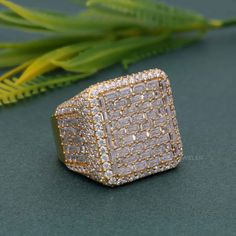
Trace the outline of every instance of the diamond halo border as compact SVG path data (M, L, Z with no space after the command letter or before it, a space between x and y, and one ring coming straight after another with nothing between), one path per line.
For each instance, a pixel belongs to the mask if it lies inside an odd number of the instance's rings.
M165 72L159 69L152 69L132 74L125 76L119 77L115 79L106 81L93 85L88 88L88 96L90 103L93 124L96 131L95 135L97 141L98 151L100 154L100 163L102 166L104 177L100 181L112 186L117 185L123 184L127 182L133 181L137 179L173 168L178 165L181 160L182 156L182 144L180 136L178 130L178 125L175 119L174 130L175 133L178 137L178 147L181 151L181 155L168 162L168 164L159 167L160 164L152 168L145 173L137 174L130 174L129 173L130 177L114 177L112 170L112 163L109 156L109 148L106 142L106 133L104 130L103 120L103 116L101 108L99 104L99 97L103 94L112 90L117 89L131 85L135 85L142 82L145 82L151 79L160 78L166 81L170 90L168 77ZM168 94L171 101L170 105L174 108L172 112L176 113L175 112L173 101L172 93Z

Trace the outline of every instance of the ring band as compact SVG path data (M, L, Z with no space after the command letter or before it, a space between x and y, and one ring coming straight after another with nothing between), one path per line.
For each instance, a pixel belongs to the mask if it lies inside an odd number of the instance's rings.
M176 167L183 155L181 139L177 123L175 110L169 80L166 74L157 68L145 71L118 78L93 85L67 101L58 106L53 117L53 122L61 161L70 169L86 176L105 185L114 186L130 182L140 178Z

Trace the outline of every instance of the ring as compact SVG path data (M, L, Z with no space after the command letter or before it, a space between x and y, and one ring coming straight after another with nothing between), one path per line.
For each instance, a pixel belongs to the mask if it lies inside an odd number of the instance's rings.
M58 106L52 120L58 147L60 160L70 169L88 177L105 185L114 186L126 183L160 172L176 167L182 158L183 154L181 138L179 132L170 84L168 77L162 70L158 69L149 70L125 76L93 85L86 89L67 101Z

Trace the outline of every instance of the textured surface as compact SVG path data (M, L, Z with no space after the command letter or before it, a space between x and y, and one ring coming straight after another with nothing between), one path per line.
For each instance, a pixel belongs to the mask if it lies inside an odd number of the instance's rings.
M158 69L151 69L135 73L94 84L82 92L59 105L56 110L54 117L55 121L53 127L61 133L55 136L56 140L60 143L58 147L63 149L62 154L65 165L70 169L102 183L111 186L118 185L133 181L147 176L153 174L171 169L177 166L183 156L182 145L176 118L176 114L169 80L165 72Z
M28 100L11 107L0 109L0 148L1 152L0 163L0 235L123 235L235 235L236 228L235 215L235 182L236 126L235 122L236 112L236 69L235 65L236 57L236 29L213 32L202 42L192 47L163 56L149 59L130 67L129 72L134 72L158 66L166 71L170 75L176 110L183 141L185 154L184 160L177 169L156 175L123 187L112 189L104 187L66 169L57 159L49 118L57 105L93 83L118 76L125 73L119 66L114 67L101 73L94 77L67 88L51 92L43 96ZM218 1L214 3L210 0L191 1L187 0L171 0L173 4L198 10L210 17L220 17L225 18L236 15L236 2L232 0ZM32 5L53 8L53 0L45 1L20 0L16 2ZM8 31L0 30L1 39L20 39L27 38L19 33L18 37ZM66 6L65 0L60 0L55 7L60 9L75 10Z
M103 109L103 116L105 120L105 127L108 137L107 141L110 152L110 159L112 163L112 167L113 173L122 176L131 176L130 180L134 179L131 174L137 171L137 177L147 175L150 170L152 171L158 168L158 164L167 163L172 160L178 149L177 144L172 141L176 141L176 135L174 130L173 121L175 118L175 111L171 112L169 102L170 98L167 94L167 81L160 81L156 78L153 78L146 83L137 81L135 86L123 86L117 93L117 88L104 94L100 99ZM174 134L175 140L172 140Z

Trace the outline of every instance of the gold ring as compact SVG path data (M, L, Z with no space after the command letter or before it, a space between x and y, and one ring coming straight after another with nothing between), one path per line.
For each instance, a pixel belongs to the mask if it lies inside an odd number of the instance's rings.
M140 178L176 167L183 155L181 140L176 118L176 114L173 102L172 94L168 77L164 72L159 69L153 69L122 77L96 84L91 86L72 98L58 106L53 117L53 122L61 161L70 169L86 176L105 185L114 186L130 182Z

